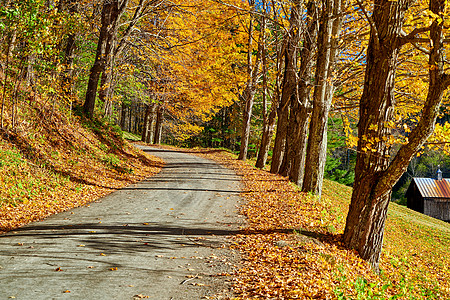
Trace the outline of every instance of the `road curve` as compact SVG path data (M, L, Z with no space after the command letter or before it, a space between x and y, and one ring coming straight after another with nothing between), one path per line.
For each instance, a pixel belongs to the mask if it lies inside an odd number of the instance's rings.
M228 290L230 277L216 275L230 270L235 254L224 246L227 242L226 237L237 233L239 224L237 208L240 190L239 179L233 171L224 168L212 161L177 151L143 147L144 151L164 159L167 164L160 173L150 179L129 186L86 206L52 216L42 222L37 222L0 236L0 299L137 299L141 298L158 299L200 299Z

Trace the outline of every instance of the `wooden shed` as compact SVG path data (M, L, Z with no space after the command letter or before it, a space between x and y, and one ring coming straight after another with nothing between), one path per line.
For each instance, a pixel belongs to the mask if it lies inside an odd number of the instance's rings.
M423 214L448 222L450 222L450 179L441 178L443 177L439 173L438 179L426 178L413 178L413 179L406 193L407 201L407 207Z

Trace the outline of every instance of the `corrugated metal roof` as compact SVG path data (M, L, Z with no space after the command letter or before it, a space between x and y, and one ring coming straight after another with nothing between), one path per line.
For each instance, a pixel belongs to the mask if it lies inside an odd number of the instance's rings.
M425 198L450 198L450 179L446 179L438 180L430 178L413 178L413 179L417 186L421 194Z

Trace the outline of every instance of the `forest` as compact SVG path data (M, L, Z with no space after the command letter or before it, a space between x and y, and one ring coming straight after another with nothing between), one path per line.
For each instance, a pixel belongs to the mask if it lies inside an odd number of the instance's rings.
M28 143L39 140L40 127L50 126L54 135L45 143L71 145L74 139L84 139L78 134L67 135L57 131L59 125L82 121L84 126L101 136L103 131L129 132L139 136L142 142L191 148L204 147L228 149L255 167L287 178L303 192L320 198L326 178L352 187L350 205L342 236L342 245L347 249L353 249L378 272L388 207L393 198L404 204L404 193L412 177L421 176L433 177L439 167L450 176L449 148L450 128L448 121L450 74L447 58L449 49L450 7L445 0L319 0L91 0L0 0L0 138L26 151L29 157L38 155ZM102 160L126 172L131 167L112 156L105 156Z

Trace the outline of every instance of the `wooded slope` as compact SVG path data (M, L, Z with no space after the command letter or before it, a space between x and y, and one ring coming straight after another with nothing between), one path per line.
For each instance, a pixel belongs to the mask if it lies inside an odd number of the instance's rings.
M100 120L86 120L72 114L53 109L50 103L38 99L28 104L28 120L20 123L14 130L0 136L0 207L0 233L60 211L86 204L110 192L134 181L140 180L159 171L162 165L162 160L144 154L133 147L122 138L120 130Z

